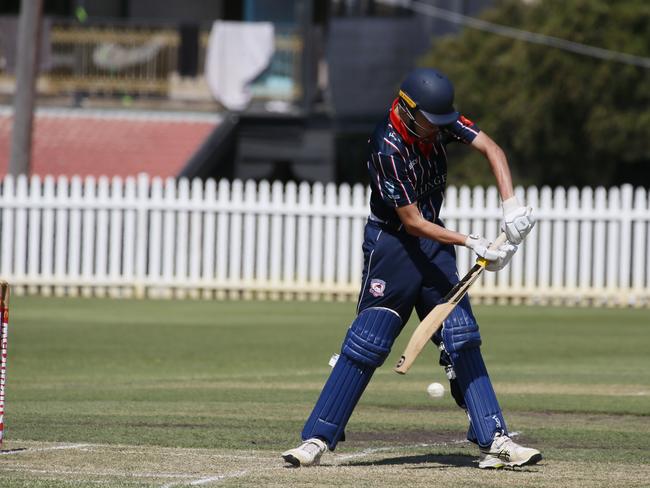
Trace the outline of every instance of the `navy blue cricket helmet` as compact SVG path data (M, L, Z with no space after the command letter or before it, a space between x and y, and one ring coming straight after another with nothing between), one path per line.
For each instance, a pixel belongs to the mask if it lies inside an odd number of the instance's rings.
M410 110L418 109L428 121L435 125L442 126L453 123L459 118L459 114L453 106L454 90L452 83L442 72L432 68L418 68L409 73L400 86L399 97Z

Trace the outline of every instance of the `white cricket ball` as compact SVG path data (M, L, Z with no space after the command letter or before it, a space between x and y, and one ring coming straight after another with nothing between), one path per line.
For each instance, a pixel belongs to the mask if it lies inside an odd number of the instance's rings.
M443 396L445 391L445 389L443 385L439 383L435 382L430 384L427 388L427 392L431 397L435 398L439 398Z

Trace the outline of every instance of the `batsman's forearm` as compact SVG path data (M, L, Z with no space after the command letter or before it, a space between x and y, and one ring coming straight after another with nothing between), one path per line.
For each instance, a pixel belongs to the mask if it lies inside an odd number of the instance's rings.
M486 155L489 161L491 169L494 175L499 193L502 199L505 200L513 196L514 192L511 174L505 153L503 151L498 145L494 144L488 151Z
M446 244L451 244L464 246L467 238L468 237L463 234L450 230L421 218L417 221L415 223L405 224L405 230L410 234L419 237L427 238Z
M488 160L492 172L495 177L497 186L502 200L506 200L514 195L512 179L506 155L499 145L489 137L486 133L482 131L476 137L471 145L484 156Z

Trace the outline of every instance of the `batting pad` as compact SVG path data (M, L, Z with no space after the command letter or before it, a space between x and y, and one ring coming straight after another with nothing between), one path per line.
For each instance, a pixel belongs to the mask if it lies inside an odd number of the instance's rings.
M490 446L496 433L508 434L506 425L479 348L475 347L451 353L452 360L456 374L456 379L464 397L471 424L468 439L484 447Z
M465 295L460 302L452 311L444 322L441 334L446 350L450 353L461 350L465 348L471 348L481 346L481 341L480 332L469 301L469 297Z
M342 345L341 354L332 371L311 414L302 431L303 441L316 436L326 442L330 450L334 450L343 435L344 429L354 409L372 376L376 368L382 364L388 355L395 338L400 330L402 322L400 316L395 312L386 308L368 308L359 314L350 327Z

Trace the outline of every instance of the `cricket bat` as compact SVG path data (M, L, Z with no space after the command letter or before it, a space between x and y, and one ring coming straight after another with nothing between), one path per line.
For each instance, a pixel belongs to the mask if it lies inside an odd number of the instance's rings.
M478 258L475 265L471 269L452 289L445 297L442 303L436 305L415 329L403 353L395 367L394 371L400 374L405 374L410 368L424 347L431 339L438 329L467 292L471 286L481 275L488 263L488 261L482 258ZM490 249L496 249L507 240L505 233L501 233L495 241L490 247Z

